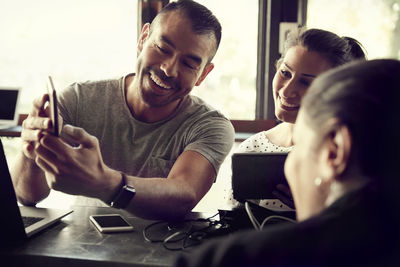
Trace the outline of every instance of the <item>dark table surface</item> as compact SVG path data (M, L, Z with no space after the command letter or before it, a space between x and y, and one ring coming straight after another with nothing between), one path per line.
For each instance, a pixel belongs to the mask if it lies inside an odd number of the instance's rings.
M146 241L143 235L143 229L147 226L155 222L138 218L124 211L111 208L93 207L73 207L74 212L64 218L59 222L47 229L30 238L23 243L14 247L8 247L0 250L1 263L8 263L0 266L53 266L57 267L66 266L111 266L115 267L120 266L170 266L180 251L172 251L165 249L161 243L154 243ZM134 226L135 230L131 232L106 234L98 232L94 226L89 220L89 215L100 214L109 214L112 213L117 213L121 214ZM196 214L196 216L205 217L209 215L203 214ZM182 253L190 253L190 249Z

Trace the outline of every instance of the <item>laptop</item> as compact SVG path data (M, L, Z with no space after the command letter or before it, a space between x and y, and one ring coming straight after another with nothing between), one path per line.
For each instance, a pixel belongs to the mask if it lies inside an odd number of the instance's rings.
M16 87L0 87L0 129L3 129L15 127L18 125L19 114L18 113L18 107L21 89L22 88Z
M284 173L284 164L288 153L256 153L249 152L245 153L234 153L232 156L232 181L233 197L238 201L243 202L249 199L276 199L277 197L274 193L278 184L282 184L288 186Z
M13 186L1 140L0 141L0 209L2 214L0 221L0 228L2 232L2 236L1 239L8 242L1 242L3 246L12 243L19 243L24 240L42 230L55 223L65 216L71 213L73 210L63 210L40 208L24 206L18 206L16 196Z

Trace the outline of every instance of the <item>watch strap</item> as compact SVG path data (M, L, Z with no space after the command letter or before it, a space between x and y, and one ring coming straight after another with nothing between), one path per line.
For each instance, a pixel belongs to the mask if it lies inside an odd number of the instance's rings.
M122 172L121 171L122 179L121 184L119 189L117 193L115 195L110 202L110 206L112 207L121 209L122 208L126 208L136 193L135 189L133 186L127 185L126 180L126 175Z

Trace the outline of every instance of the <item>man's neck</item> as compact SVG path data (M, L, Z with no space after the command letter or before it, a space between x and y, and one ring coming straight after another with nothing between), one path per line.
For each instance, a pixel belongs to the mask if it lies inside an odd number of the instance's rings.
M175 105L172 104L160 107L152 107L143 101L140 96L139 85L135 77L137 77L133 75L126 77L124 89L125 89L125 99L132 116L137 120L149 123L160 121L165 119L173 113L180 104L181 100L177 100Z

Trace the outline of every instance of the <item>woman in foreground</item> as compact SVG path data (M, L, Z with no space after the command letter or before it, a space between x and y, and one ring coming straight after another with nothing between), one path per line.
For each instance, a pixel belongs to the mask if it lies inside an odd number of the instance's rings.
M247 231L216 240L207 240L202 248L186 257L182 256L175 262L177 266L399 266L400 215L399 192L400 177L398 154L400 150L400 110L397 105L400 98L400 60L373 60L347 64L323 74L314 81L303 100L294 129L293 136L294 146L285 163L285 173L292 192L296 208L297 223L287 223L271 226L261 231Z

